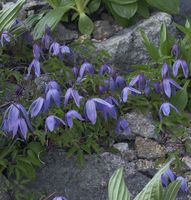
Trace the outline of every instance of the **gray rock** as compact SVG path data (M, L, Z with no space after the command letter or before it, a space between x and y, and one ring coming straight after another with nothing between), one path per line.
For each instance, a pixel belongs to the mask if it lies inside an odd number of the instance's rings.
M96 21L94 22L94 26L93 37L97 40L103 40L104 38L108 38L113 35L114 35L115 31L115 29L113 29L112 25L108 22L110 21L102 20L98 20L100 21Z
M124 153L130 150L129 149L128 143L117 143L112 146L115 146L113 147L117 149L122 153Z
M147 138L151 138L156 139L157 137L156 130L155 124L154 126L151 114L143 115L142 113L138 113L132 112L134 113L129 113L125 116L129 123L129 126L132 133L133 134Z
M146 173L150 175L151 177L151 175L154 176L157 171L155 167L155 163L152 161L151 161L144 159L140 159L136 161L137 170L140 172Z
M135 145L137 153L138 158L153 159L164 157L166 152L164 147L156 142L156 141L150 139L139 137L137 137L135 141Z
M125 29L119 32L118 33L117 35L110 38L106 40L96 44L97 49L99 50L103 49L108 51L111 56L112 57L108 60L106 62L114 64L119 67L123 67L126 68L133 64L144 64L148 62L149 57L147 52L146 51L142 42L142 38L140 33L140 29L143 29L146 33L151 41L156 45L158 44L159 40L160 25L164 22L169 30L170 30L170 33L175 32L175 28L172 24L171 16L165 13L159 12L161 13L157 13L153 14L149 19L143 20L139 22L135 25L131 27Z
M26 3L23 8L25 8L23 9L27 11L34 10L50 5L44 0L27 0Z
M7 192L6 193L6 189L3 177L1 175L0 178L0 200L10 200L10 198Z
M63 43L77 39L79 36L77 32L72 30L67 29L63 24L59 23L57 26L55 31L54 32L54 37L56 38L57 42Z
M63 195L72 200L107 200L107 188L109 179L115 170L120 167L124 167L124 174L127 185L129 189L133 195L137 194L145 185L150 179L136 171L136 167L134 162L129 162L121 157L120 155L116 155L109 153L104 153L98 156L96 155L86 156L84 161L86 161L84 166L80 168L79 164L74 157L67 158L65 152L61 150L55 150L48 153L45 160L45 165L38 172L37 176L37 180L32 183L28 185L28 191L31 191L35 194L41 191L47 195L56 192L56 195ZM39 198L37 196L35 200Z

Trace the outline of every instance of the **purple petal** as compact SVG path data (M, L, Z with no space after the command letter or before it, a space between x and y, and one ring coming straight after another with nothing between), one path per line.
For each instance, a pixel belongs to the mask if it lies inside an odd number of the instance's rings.
M121 76L117 76L115 81L117 86L120 88L124 88L126 85L125 79Z
M55 56L59 55L60 51L60 44L56 42L55 42L53 43L52 43L50 47L49 52L52 53L53 56Z
M31 73L32 67L34 70L35 76L38 77L40 76L40 64L39 60L35 59L33 59L33 60L29 66L28 71L27 78Z
M181 176L179 176L175 179L181 181L180 189L184 192L188 191L188 188L186 180Z
M163 78L165 78L169 76L169 67L167 63L164 63L162 67L162 69L161 74Z
M96 122L97 115L96 110L96 106L93 100L88 100L85 105L86 114L88 118L92 123L93 124L97 123Z
M33 54L35 59L39 60L40 56L40 54L41 50L39 46L35 43L33 46Z
M78 91L73 89L72 90L72 96L77 106L80 107L80 101L83 97L79 95Z
M173 65L173 75L176 77L177 76L179 67L181 66L181 67L183 71L183 75L184 73L185 78L188 78L189 73L188 66L185 60L179 59L178 61L177 59Z
M42 110L44 103L45 99L44 101L44 98L40 97L36 99L31 105L29 109L29 111L31 114L31 116L32 118L37 116Z
M52 115L48 117L47 116L46 123L45 121L46 126L51 133L55 128L55 122L56 124L54 116Z
M51 89L47 92L46 97L46 107L47 109L52 102L51 100L53 99L55 103L59 108L61 103L60 100L60 92L58 90L54 89Z
M70 128L74 127L73 126L73 118L76 118L82 121L84 120L81 115L81 114L74 110L69 110L71 111L68 111L66 115L66 119Z
M171 88L170 84L169 79L163 79L163 83L162 81L163 85L164 91L166 95L166 96L170 98L171 96Z
M24 119L22 118L20 118L19 122L19 126L22 138L26 140L28 130L27 125Z
M92 101L93 101L97 104L100 104L109 108L113 108L113 105L107 102L102 99L98 98L93 98Z
M140 75L135 76L131 81L130 80L129 86L133 86L139 81Z
M60 50L62 54L67 54L71 53L70 48L68 46L64 45L60 47Z

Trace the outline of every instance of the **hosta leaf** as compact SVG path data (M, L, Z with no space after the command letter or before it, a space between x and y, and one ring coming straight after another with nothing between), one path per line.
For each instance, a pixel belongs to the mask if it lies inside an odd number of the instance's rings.
M151 199L156 200L161 200L164 194L163 195L161 180L161 175L169 168L171 163L174 160L172 160L166 164L164 165L166 166L162 167L152 179L144 188L136 197L134 200L147 200Z
M121 17L129 19L134 16L137 10L138 6L136 2L135 3L124 5L120 5L115 3L111 3L112 8L116 14L117 14Z
M176 95L171 98L171 103L175 106L176 106L179 111L183 111L186 107L188 102L188 95L187 88L189 84L190 81L187 81L184 85L182 90L179 90L176 94Z
M164 11L168 13L174 14L178 14L179 12L179 0L146 0L148 4L149 3L152 6L158 8L160 10Z
M164 190L167 190L165 191L164 200L175 200L178 192L180 188L181 182L179 181L175 181L171 183L170 183L168 187Z
M84 34L90 35L92 32L94 28L94 25L91 19L84 13L80 13L80 19L79 17L78 27L81 33Z
M112 176L109 181L108 190L109 200L130 200L130 194L125 184L125 183L123 175L123 168L119 168L121 169L116 170Z
M108 0L111 2L122 5L131 4L137 2L137 0Z

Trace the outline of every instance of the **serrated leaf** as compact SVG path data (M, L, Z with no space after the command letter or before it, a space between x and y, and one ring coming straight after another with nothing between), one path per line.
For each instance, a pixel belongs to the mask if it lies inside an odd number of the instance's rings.
M130 200L130 194L126 186L123 175L123 168L119 168L121 169L116 170L112 176L109 181L108 190L109 200Z
M80 13L79 21L78 23L78 27L81 33L84 34L90 35L93 31L94 27L94 25L91 19L84 13Z
M165 188L166 192L165 190L164 200L175 200L178 192L180 188L181 182L182 181L175 181L171 183L170 183L166 189Z

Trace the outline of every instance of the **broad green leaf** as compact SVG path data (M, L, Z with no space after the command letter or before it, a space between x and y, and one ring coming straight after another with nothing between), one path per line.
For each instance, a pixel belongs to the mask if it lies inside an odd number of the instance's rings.
M144 18L148 18L150 14L148 6L148 4L143 0L139 1L138 2L138 11L137 9L138 14L144 17Z
M164 190L166 190L165 192L164 199L162 200L175 200L178 192L180 188L181 182L179 181L175 181L171 183L170 183L166 189Z
M92 13L98 10L101 4L101 0L94 0L90 1L90 3L88 5L90 13Z
M121 169L116 170L112 176L109 181L108 190L109 200L130 200L130 194L126 186L123 175L123 168L119 168Z
M148 4L149 4L154 7L155 7L160 10L164 11L168 13L174 14L178 14L179 12L179 0L146 0Z
M139 0L107 0L109 1L117 4L124 5L131 4L136 2Z
M115 3L111 3L112 8L116 14L117 14L121 17L129 19L134 16L137 10L138 6L136 2L135 3L124 5L120 5Z
M158 60L160 56L159 55L158 49L150 42L147 36L143 30L141 30L141 34L143 41L143 43L151 57L154 61L157 61Z
M50 27L53 31L57 25L61 20L63 16L71 7L70 6L66 6L64 7L56 7L56 8L51 10L38 22L34 28L33 33L32 31L35 40L39 39L43 34L45 30L46 25Z
M94 28L94 25L91 19L84 13L80 13L79 21L78 23L78 27L81 33L84 34L90 35L92 32Z
M187 81L184 85L182 90L179 90L176 94L176 95L171 98L171 102L179 111L183 111L186 107L188 102L188 97L187 88L190 82L191 81Z
M161 200L164 194L163 195L161 180L161 175L169 168L171 163L174 160L171 160L160 169L157 173L151 180L143 189L136 197L134 200L152 200L150 199L157 200Z

